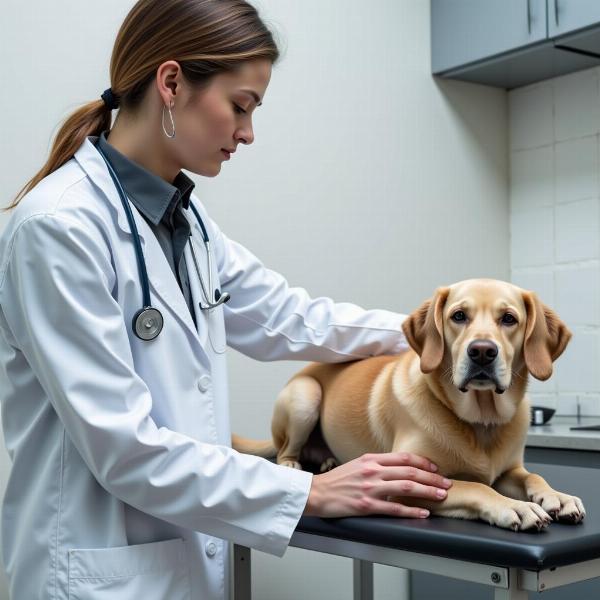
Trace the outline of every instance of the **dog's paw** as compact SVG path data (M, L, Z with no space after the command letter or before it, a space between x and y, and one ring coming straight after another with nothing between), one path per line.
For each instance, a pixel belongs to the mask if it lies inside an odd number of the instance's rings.
M324 461L323 461L320 467L320 473L324 473L329 471L333 469L338 466L338 464L334 457L331 457Z
M492 524L500 527L517 531L522 531L535 528L539 531L547 527L551 523L552 519L548 513L539 505L533 502L527 502L516 500L510 500L489 511L482 517Z
M288 460L282 460L284 461L278 463L279 465L288 467L300 470L302 470L302 466L298 461Z
M551 489L548 489L541 492L531 494L530 499L541 507L557 521L576 524L582 521L586 514L584 506L580 498L559 492Z

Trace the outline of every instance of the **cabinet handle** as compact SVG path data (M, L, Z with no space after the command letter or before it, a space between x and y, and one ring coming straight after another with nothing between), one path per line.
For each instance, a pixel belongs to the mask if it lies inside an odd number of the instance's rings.
M555 23L558 28L559 22L559 17L558 4L558 0L554 0Z
M528 30L529 36L531 33L531 13L530 0L527 0L527 18Z

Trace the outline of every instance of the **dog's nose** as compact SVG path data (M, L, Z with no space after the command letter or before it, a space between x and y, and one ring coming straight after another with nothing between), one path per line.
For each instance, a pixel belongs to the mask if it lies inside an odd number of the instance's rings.
M471 359L474 362L478 365L483 366L490 364L496 357L498 353L498 348L495 343L490 340L475 340L469 344L467 351L468 355Z

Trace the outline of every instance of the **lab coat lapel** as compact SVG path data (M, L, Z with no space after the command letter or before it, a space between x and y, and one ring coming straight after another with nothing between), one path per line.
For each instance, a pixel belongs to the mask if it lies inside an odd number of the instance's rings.
M150 286L179 321L199 343L202 352L206 355L203 344L195 327L189 310L172 270L156 237L144 219L134 205L130 203L142 245ZM119 228L130 237L133 245L133 238L121 200L104 160L96 149L94 144L98 137L89 136L76 153L75 158L80 165L89 176L91 181L108 200L115 211ZM188 270L191 279L197 278L192 266L192 272L188 262Z
M117 222L121 230L133 237L130 230L126 215L122 206L119 194L111 177L104 160L96 149L95 144L98 138L97 136L89 136L75 154L75 158L79 164L89 177L91 182L108 200L110 204L114 209L117 217ZM145 234L140 231L139 232L143 243ZM139 219L136 218L136 224L139 224ZM134 218L136 214L134 211Z

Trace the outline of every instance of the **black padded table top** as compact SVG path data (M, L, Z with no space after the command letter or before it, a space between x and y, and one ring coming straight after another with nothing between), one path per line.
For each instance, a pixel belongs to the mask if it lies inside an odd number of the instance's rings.
M535 570L541 570L600 558L600 470L587 468L563 466L526 464L526 468L543 476L554 489L579 496L586 507L586 518L578 526L553 522L543 532L515 532L492 526L482 521L471 521L431 516L426 519L402 519L380 516L352 518L324 519L313 517L302 517L296 531L374 545L486 564Z

